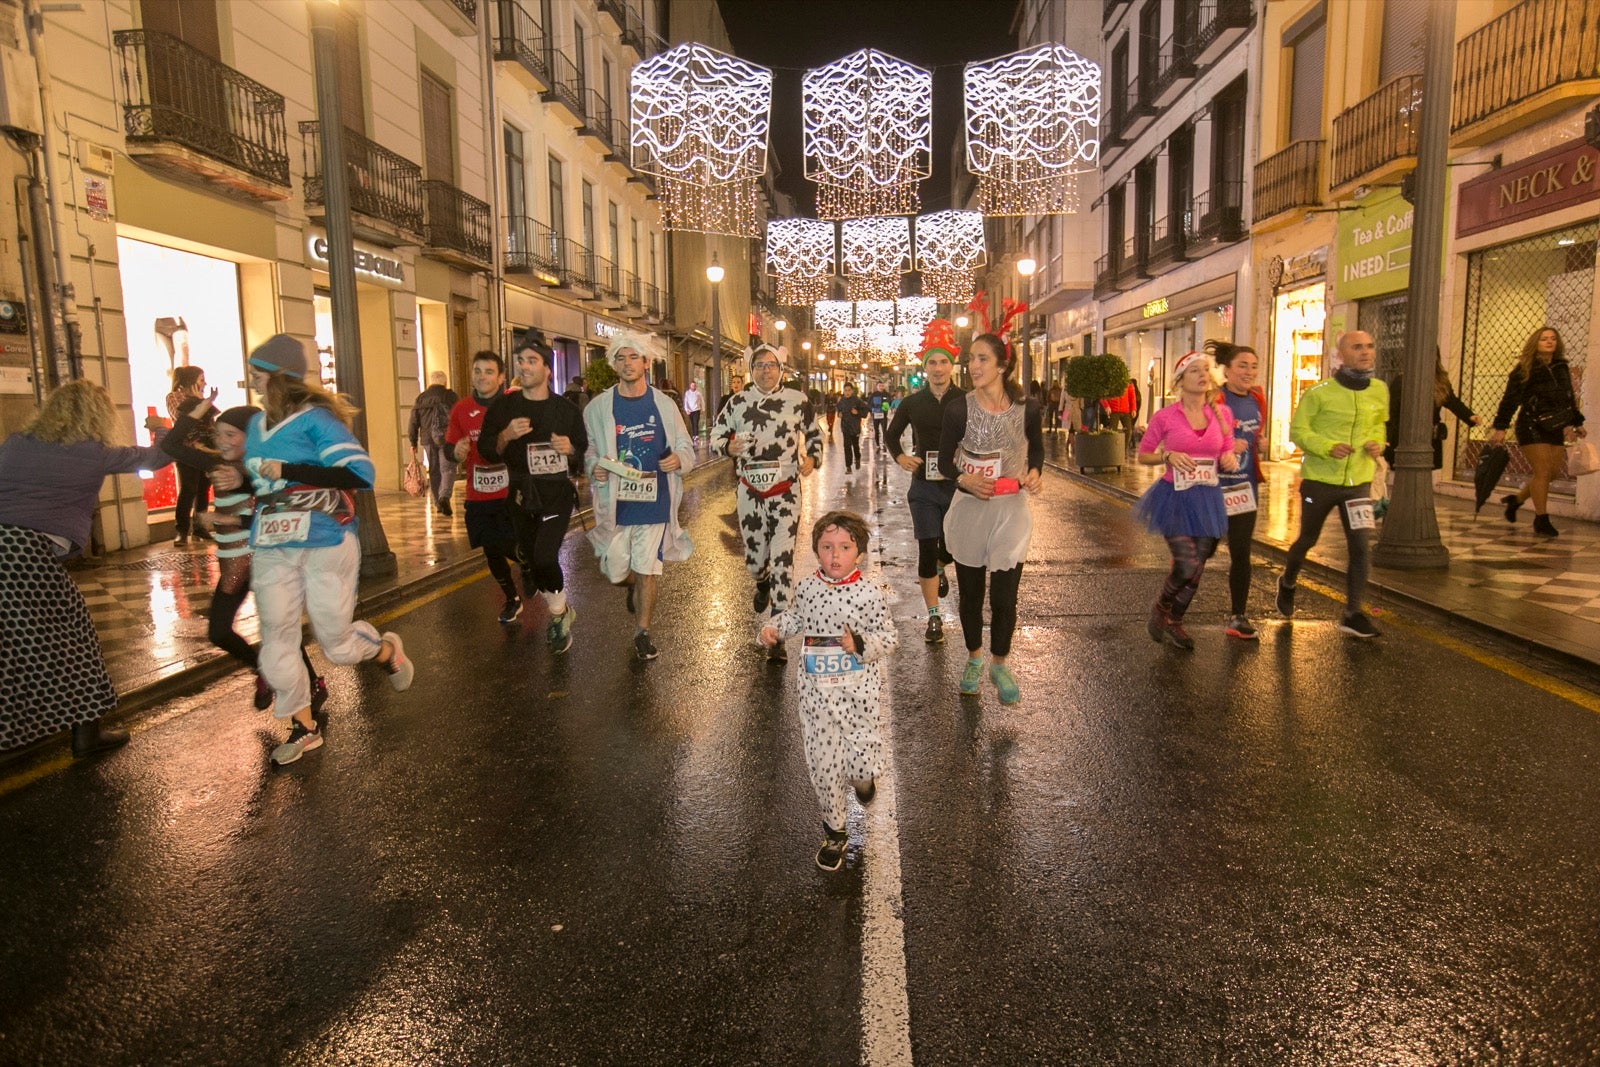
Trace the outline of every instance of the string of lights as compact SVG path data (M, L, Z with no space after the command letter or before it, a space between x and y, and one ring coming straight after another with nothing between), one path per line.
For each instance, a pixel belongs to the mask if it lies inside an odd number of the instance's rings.
M801 88L806 177L817 184L817 215L824 220L914 214L920 206L918 183L931 175L932 73L874 49L862 49L825 66L806 71Z

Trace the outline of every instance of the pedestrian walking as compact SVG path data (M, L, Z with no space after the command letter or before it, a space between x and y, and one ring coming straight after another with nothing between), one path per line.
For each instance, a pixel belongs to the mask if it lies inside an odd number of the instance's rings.
M207 511L211 487L204 470L181 461L176 463L177 494L174 513L175 531L174 546L186 546L191 539L204 540L210 539L199 519ZM175 432L181 413L196 400L204 397L207 385L204 372L200 367L185 365L174 368L171 373L172 388L165 400L169 419L174 424L160 440ZM210 419L200 419L190 424L185 431L192 442L208 443L212 428Z
M1230 558L1229 578L1230 612L1224 628L1227 635L1244 640L1258 639L1258 632L1248 618L1248 597L1252 575L1252 548L1261 496L1260 435L1266 423L1267 404L1263 391L1255 385L1259 369L1259 357L1253 348L1210 339L1203 349L1222 370L1225 383L1215 398L1232 415L1236 469L1218 472L1224 506L1228 519L1227 541Z
M717 415L719 419L727 409L730 401L744 389L745 383L742 376L735 374L730 376L728 392L721 399Z
M159 470L172 461L158 446L130 447L115 445L117 417L107 390L84 379L56 388L27 427L0 442L0 751L12 750L57 732L70 729L73 755L80 757L120 746L128 740L126 731L104 728L101 720L115 709L117 697L86 602L62 562L80 554L89 543L92 522L105 476Z
M580 414L588 404L590 397L585 380L582 376L575 376L567 385L561 396L580 410Z
M1433 380L1432 470L1441 470L1443 465L1443 443L1448 436L1448 429L1442 418L1442 411L1447 409L1471 426L1480 425L1482 420L1456 393L1445 370L1440 353L1436 348L1436 362ZM1389 381L1390 407L1386 430L1387 444L1383 454L1390 471L1394 468L1396 446L1399 440L1403 405L1404 373L1394 375ZM1373 492L1377 501L1376 513L1380 518L1387 510L1389 493L1386 487L1374 483Z
M447 375L437 370L429 375L430 384L418 397L412 409L409 430L412 458L417 459L420 443L429 473L430 494L435 510L448 517L453 515L451 499L456 472L452 446L447 443L450 415L459 398L447 385Z
M537 590L546 604L549 616L546 638L552 653L563 654L572 646L576 611L567 598L559 554L578 500L572 477L574 465L587 449L587 438L580 409L564 397L552 395L552 349L537 330L528 330L518 339L515 360L519 388L498 398L484 416L478 440L479 453L490 463L507 465L510 485L510 504L524 591Z
M1547 512L1548 486L1562 467L1565 445L1586 435L1583 416L1576 399L1562 338L1557 330L1547 326L1535 331L1524 345L1508 381L1494 419L1490 445L1501 445L1515 417L1515 439L1531 470L1530 478L1520 490L1503 498L1507 522L1515 523L1518 509L1531 498L1535 508L1534 533L1554 538L1558 533Z
M1046 393L1046 400L1044 408L1045 428L1053 431L1061 428L1061 414L1063 387L1059 381L1052 381Z
M1384 448L1389 402L1386 384L1374 378L1376 347L1371 335L1360 330L1343 333L1336 342L1341 364L1333 376L1304 393L1291 420L1290 437L1304 452L1300 489L1301 519L1299 536L1291 546L1277 589L1276 608L1286 619L1294 615L1297 577L1308 552L1316 544L1329 513L1338 509L1347 544L1346 604L1337 629L1351 637L1367 640L1381 635L1361 607L1370 564L1370 541L1375 522L1370 483Z
M244 461L252 481L257 507L250 543L254 550L251 579L260 625L259 669L275 692L274 716L293 720L289 738L270 755L273 765L283 766L322 746L324 738L310 708L312 694L302 664L302 614L308 617L322 654L341 666L374 660L386 673L396 692L410 688L415 670L397 633L379 633L369 622L353 620L361 554L356 528L354 493L372 489L375 476L373 461L349 429L354 410L342 397L325 392L315 378L307 379L308 361L303 343L282 333L270 338L249 355L251 387L263 400L263 412L249 421ZM226 492L240 487L220 476L214 483Z
M683 409L688 421L688 428L690 436L696 440L700 437L701 417L703 406L703 397L696 382L691 379L686 386L683 396Z
M837 414L838 396L830 390L823 396L823 409L828 431L828 439L830 443L835 439L834 434Z
M627 586L627 609L636 615L635 654L641 660L653 660L659 653L649 632L664 562L688 560L694 545L677 518L683 494L682 476L695 465L694 444L671 396L648 385L647 373L657 354L651 337L623 331L612 338L606 353L618 375L618 383L597 395L583 412L587 442L585 462L591 481L596 524L589 536L602 572L611 583Z
M881 384L877 384L867 398L866 402L870 415L875 448L881 448L883 444L883 432L886 426L890 401L889 396Z
M1141 464L1165 466L1164 474L1139 499L1135 512L1147 527L1167 540L1173 563L1153 606L1147 629L1153 640L1188 650L1195 644L1182 624L1208 562L1229 527L1219 474L1238 471L1232 411L1214 396L1212 359L1203 352L1189 352L1173 367L1178 399L1152 416L1136 457Z
M738 484L734 490L746 565L755 582L753 609L757 614L781 612L790 602L795 545L800 519L799 491L802 478L810 474L821 461L821 437L806 394L781 384L787 350L763 344L746 354L753 378L750 387L732 396L711 432L711 447L734 458ZM782 664L788 658L781 644L772 647L768 659Z
M1015 627L1020 580L1031 540L1032 520L1026 496L1041 489L1044 454L1041 414L1037 405L1024 401L1015 379L1017 353L996 333L984 332L970 342L965 355L971 390L946 405L939 456L940 469L957 473L957 488L944 520L944 540L956 566L960 616L968 657L960 685L961 694L977 694L983 675L983 606L987 584L990 609L990 676L1004 705L1020 701L1020 689L1007 663Z
M950 402L965 394L952 384L954 360L959 351L951 323L937 318L925 329L920 360L928 384L900 404L887 429L887 445L892 458L913 476L906 496L918 545L918 579L927 613L925 641L935 644L944 642L943 619L939 601L949 593L946 567L953 561L944 541L944 520L955 493L955 482L939 464L939 450L945 415ZM906 428L912 430L912 449L908 452L901 445Z
M1117 397L1099 402L1105 417L1106 428L1121 430L1125 438L1125 447L1131 448L1138 414L1142 399L1136 382L1130 379L1122 394Z
M520 616L524 604L512 576L510 561L516 553L516 533L508 498L510 490L509 468L504 462L488 462L478 447L484 420L490 407L505 393L504 361L492 350L477 351L471 365L471 395L453 406L445 439L458 466L465 467L465 516L469 545L481 549L490 574L505 597L497 621L508 626Z
M884 746L880 715L880 667L897 644L897 635L883 588L862 576L859 564L869 542L868 524L858 515L838 510L824 515L812 528L812 545L820 563L817 572L799 583L792 606L768 620L759 633L761 643L775 649L792 637L803 636L803 661L796 677L807 767L822 812L824 840L815 857L818 867L831 873L841 868L847 848L848 790L853 790L861 804L871 803L882 767Z
M254 707L262 712L273 706L276 692L260 672L260 651L236 631L237 616L251 590L252 553L249 540L257 501L244 462L249 424L262 410L253 406L236 406L217 414L214 407L216 389L207 396L192 402L161 442L162 449L180 463L188 463L208 477L226 481L233 488L217 490L214 510L201 520L210 521L217 546L218 578L207 611L209 641L255 673ZM302 641L300 656L307 673L313 717L320 712L330 695L325 680L317 674ZM210 449L197 444L197 428L209 425Z
M869 417L869 409L865 401L856 395L856 386L847 381L843 387L843 397L837 402L836 409L839 420L844 449L845 470L846 476L861 466L860 440L862 433L863 421Z

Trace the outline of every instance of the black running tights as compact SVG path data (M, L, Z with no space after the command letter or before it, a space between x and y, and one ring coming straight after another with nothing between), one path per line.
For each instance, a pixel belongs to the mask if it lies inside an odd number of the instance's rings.
M517 590L512 578L507 546L495 543L486 543L481 547L490 573L508 599L517 597Z
M224 591L220 584L213 593L208 611L208 638L213 644L253 670L258 667L258 650L234 630L234 623L242 604L249 592L247 581L239 591L231 593ZM308 677L314 685L317 675L302 644L302 659L307 671Z
M846 427L843 432L845 463L847 469L860 467L861 463L860 440L860 433L858 429L854 434Z
M991 572L981 567L968 567L956 561L960 616L965 643L969 654L975 654L982 648L983 606L987 578L991 623L991 653L998 658L1009 654L1016 623L1018 594L1023 565L1019 564L1010 570Z
M930 579L938 577L941 568L953 560L945 548L943 536L918 540L918 579Z
M560 564L559 553L568 530L573 507L570 501L548 513L539 515L529 514L524 508L513 505L512 516L518 539L517 556L523 572L525 591L556 592L564 589L564 579Z
M1252 572L1251 554L1258 511L1253 510L1228 517L1228 545L1230 556L1229 583L1231 607L1230 614L1244 616L1247 612L1247 604Z

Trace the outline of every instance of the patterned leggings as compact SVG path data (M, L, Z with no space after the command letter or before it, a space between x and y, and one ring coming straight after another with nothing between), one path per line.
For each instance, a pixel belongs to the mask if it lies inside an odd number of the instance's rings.
M788 605L792 590L792 575L801 508L796 488L764 498L760 497L741 481L736 488L737 509L747 568L756 581L769 581L771 614L776 615Z
M1156 603L1156 607L1175 621L1182 620L1196 592L1207 563L1218 547L1219 539L1210 537L1168 536L1166 540L1172 556L1172 568L1164 583Z

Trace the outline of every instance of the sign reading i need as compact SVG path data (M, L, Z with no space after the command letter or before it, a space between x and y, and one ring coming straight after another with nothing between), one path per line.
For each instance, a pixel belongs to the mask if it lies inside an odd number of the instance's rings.
M1460 189L1456 235L1464 237L1512 222L1533 217L1600 197L1600 151L1578 139L1481 176L1463 184Z
M1408 286L1413 208L1400 195L1398 190L1386 190L1368 196L1357 209L1341 213L1337 233L1336 290L1339 300L1358 300L1402 290Z

